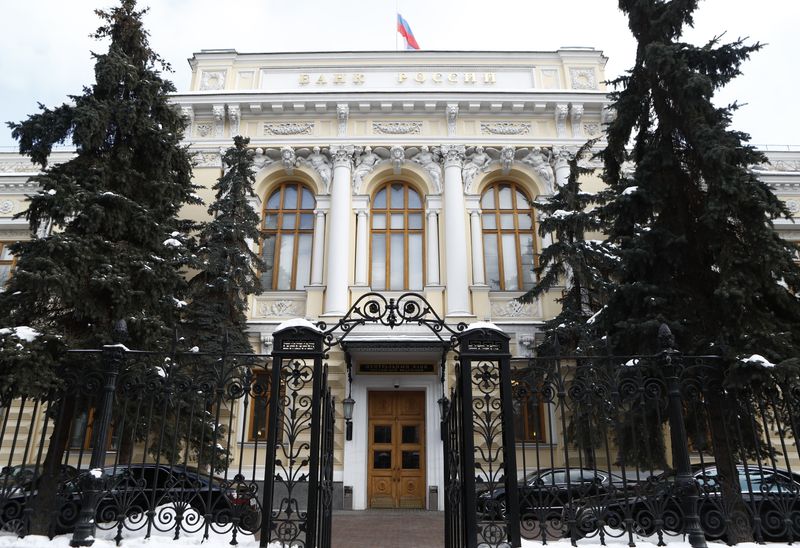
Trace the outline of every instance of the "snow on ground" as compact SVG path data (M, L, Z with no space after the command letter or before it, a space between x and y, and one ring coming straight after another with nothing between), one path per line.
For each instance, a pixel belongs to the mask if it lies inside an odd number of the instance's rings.
M155 531L150 539L143 539L144 532L134 532L126 531L126 537L119 546L124 547L142 546L152 548L178 548L190 546L208 548L231 548L231 534L210 533L210 538L204 541L201 533L190 535L182 534L180 539L173 541L171 532L164 533ZM29 536L21 539L6 533L0 533L0 548L67 548L72 535L59 535L51 541L45 536ZM544 546L541 541L522 540L522 548L573 548L568 538L556 541L550 540ZM98 530L96 539L93 546L99 548L115 548L114 536L117 530L105 531ZM691 548L689 542L683 536L678 537L664 536L664 542L671 548ZM634 536L636 547L647 548L656 548L658 541L656 536L645 538ZM788 543L770 543L763 545L752 543L737 544L737 548L790 548ZM256 548L259 542L249 535L238 537L238 546L244 548ZM628 546L627 538L606 538L606 546L613 548L624 548ZM578 548L585 546L600 547L600 538L595 537L578 540ZM708 542L710 548L727 548L723 542ZM271 543L269 548L292 548L289 546L282 547L279 543ZM379 546L354 548L380 548Z

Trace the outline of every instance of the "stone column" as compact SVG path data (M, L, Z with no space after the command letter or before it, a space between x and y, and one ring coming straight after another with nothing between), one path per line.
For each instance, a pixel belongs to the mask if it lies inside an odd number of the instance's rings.
M324 252L325 230L325 211L320 209L314 209L315 219L313 242L312 257L311 285L322 285L323 281L323 262Z
M328 225L327 268L326 290L324 305L324 315L344 315L348 309L348 265L350 258L350 244L351 240L349 232L351 210L350 203L350 196L353 146L331 146L330 149L334 167L331 188L329 219Z
M439 247L439 237L438 212L430 209L427 212L428 225L427 238L427 285L435 286L440 284Z
M472 269L473 285L485 285L484 263L484 259L482 238L481 215L480 210L472 209L470 212L471 233Z
M444 183L445 246L446 269L447 267L446 284L447 299L446 314L452 316L461 316L470 315L467 267L466 223L464 218L465 208L462 174L462 166L465 149L464 145L444 145L442 149L445 170Z
M364 209L357 210L357 230L356 253L355 286L367 286L367 281L368 239L368 212Z

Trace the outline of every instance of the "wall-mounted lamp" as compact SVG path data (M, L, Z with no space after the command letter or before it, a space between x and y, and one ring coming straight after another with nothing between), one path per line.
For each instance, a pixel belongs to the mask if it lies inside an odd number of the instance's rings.
M342 401L343 409L343 414L345 419L346 429L345 435L346 437L346 441L351 441L353 437L353 431L352 424L353 412L355 401L352 397L351 391L352 389L352 363L348 352L346 356L346 362L348 382L348 396Z
M352 428L352 423L353 411L355 403L354 399L348 395L349 396L342 401L343 409L343 413L346 425L346 440L351 442L353 433Z
M443 395L437 402L439 406L440 414L440 424L441 438L443 442L445 439L445 421L447 416L449 401L446 396Z

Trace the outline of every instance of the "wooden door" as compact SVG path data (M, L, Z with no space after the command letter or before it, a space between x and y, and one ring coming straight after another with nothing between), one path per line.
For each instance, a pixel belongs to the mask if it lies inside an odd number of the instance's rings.
M425 429L425 392L389 391L369 393L369 443L368 466L368 499L370 508L413 508L420 509L425 507L425 453L424 449Z

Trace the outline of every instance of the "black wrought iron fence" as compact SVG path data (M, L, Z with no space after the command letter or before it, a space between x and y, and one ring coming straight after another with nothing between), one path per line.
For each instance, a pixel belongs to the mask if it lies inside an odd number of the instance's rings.
M118 345L101 350L72 352L61 373L62 385L37 399L6 392L0 404L0 530L14 535L73 533L73 545L90 545L95 528L110 531L117 541L127 537L165 535L175 538L192 533L201 536L226 535L234 543L241 535L254 535L262 525L263 463L267 448L270 370L268 356L251 354L210 355L197 352L162 353L133 351Z
M669 348L651 356L543 356L512 365L512 380L520 524L522 537L544 542L556 538L580 539L590 537L635 543L638 538L687 535L694 546L702 546L706 539L722 539L732 543L746 541L797 541L800 537L800 452L797 439L800 414L800 376L790 367L774 367L757 357L747 361L727 362L715 356L689 357ZM487 489L478 496L478 506L486 512L503 514L510 505L505 488Z

